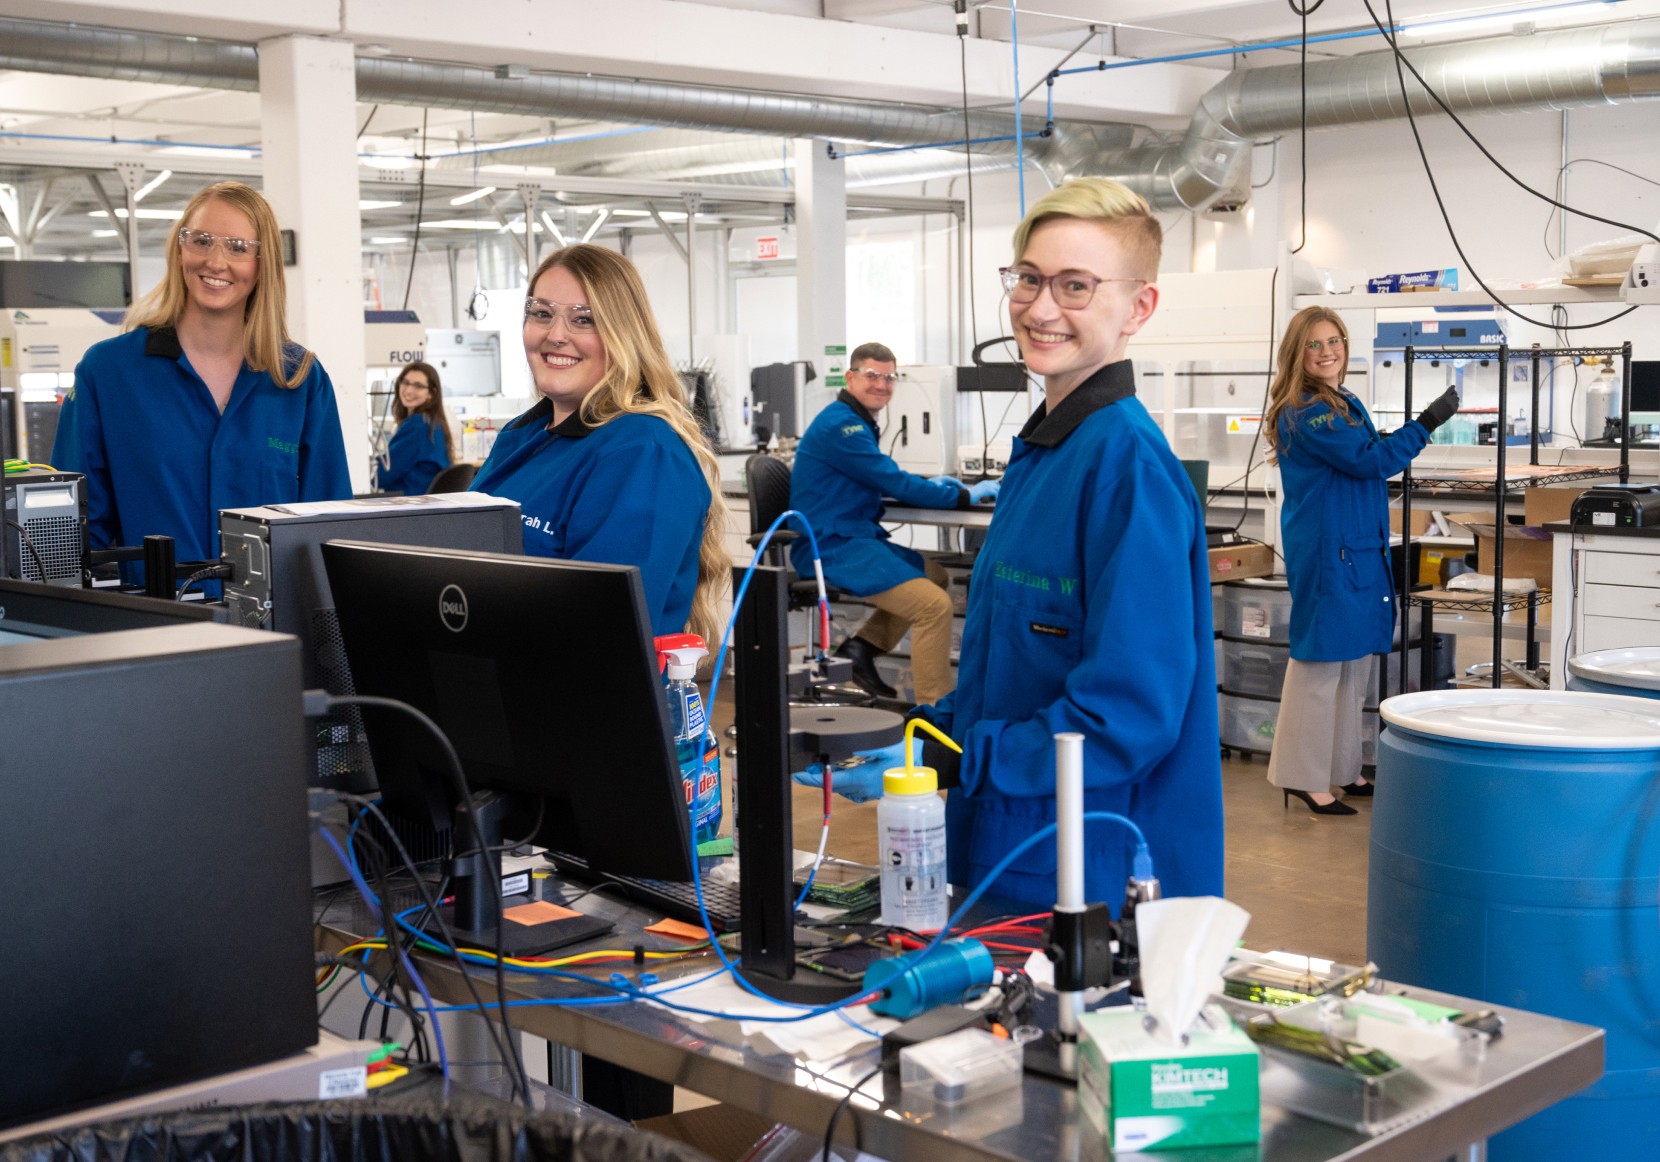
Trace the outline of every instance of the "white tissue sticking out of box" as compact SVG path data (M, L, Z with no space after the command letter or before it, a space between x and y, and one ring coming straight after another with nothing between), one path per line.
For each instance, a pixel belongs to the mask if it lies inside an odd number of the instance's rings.
M1193 1025L1248 923L1250 915L1237 905L1217 897L1178 897L1143 903L1136 907L1135 918L1140 954L1140 974L1148 1012L1155 1020L1154 1037L1173 1045L1181 1045L1182 1038Z

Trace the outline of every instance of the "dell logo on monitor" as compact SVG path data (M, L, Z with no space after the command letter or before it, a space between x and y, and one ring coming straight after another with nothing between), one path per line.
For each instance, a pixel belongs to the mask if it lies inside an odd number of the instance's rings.
M468 605L466 595L460 587L454 584L449 584L441 591L439 599L439 611L442 622L449 630L459 633L465 628L468 618Z

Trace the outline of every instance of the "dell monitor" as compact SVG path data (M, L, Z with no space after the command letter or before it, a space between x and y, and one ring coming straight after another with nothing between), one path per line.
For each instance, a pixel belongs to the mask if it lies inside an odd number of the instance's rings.
M331 540L321 548L346 653L359 694L393 698L425 712L453 742L478 815L492 847L505 835L532 835L541 846L582 857L593 871L683 881L694 874L688 814L639 574L635 567ZM411 721L383 708L364 707L364 720L384 802L397 813L448 831L458 854L476 847L439 747ZM494 916L468 917L458 905L457 922L483 939L494 935ZM495 906L475 882L456 898L481 911ZM515 946L531 952L531 934L503 925L502 936L525 938Z

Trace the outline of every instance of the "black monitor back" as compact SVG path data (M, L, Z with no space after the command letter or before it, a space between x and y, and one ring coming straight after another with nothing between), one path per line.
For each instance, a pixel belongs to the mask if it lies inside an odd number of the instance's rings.
M176 623L163 627L0 645L0 720L6 724L4 774L0 779L0 879L7 897L0 914L0 977L10 1002L0 1054L0 1126L26 1122L87 1105L258 1064L300 1052L316 1040L299 648L295 639L220 625Z
M542 804L537 840L546 847L581 855L597 871L671 879L689 879L692 865L688 814L637 568L494 554L332 541L321 548L357 693L390 697L413 705L433 719L456 746L469 787L523 793ZM398 714L364 711L381 793L395 810L446 827L454 799L439 752L426 734Z

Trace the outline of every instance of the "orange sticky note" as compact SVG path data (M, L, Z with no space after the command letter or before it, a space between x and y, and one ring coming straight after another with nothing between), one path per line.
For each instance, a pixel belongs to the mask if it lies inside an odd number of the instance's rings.
M502 914L504 918L519 924L529 926L577 917L581 913L544 901L538 901L505 909Z
M712 939L711 935L700 926L672 919L665 919L659 922L644 928L645 932L672 938L699 941Z

